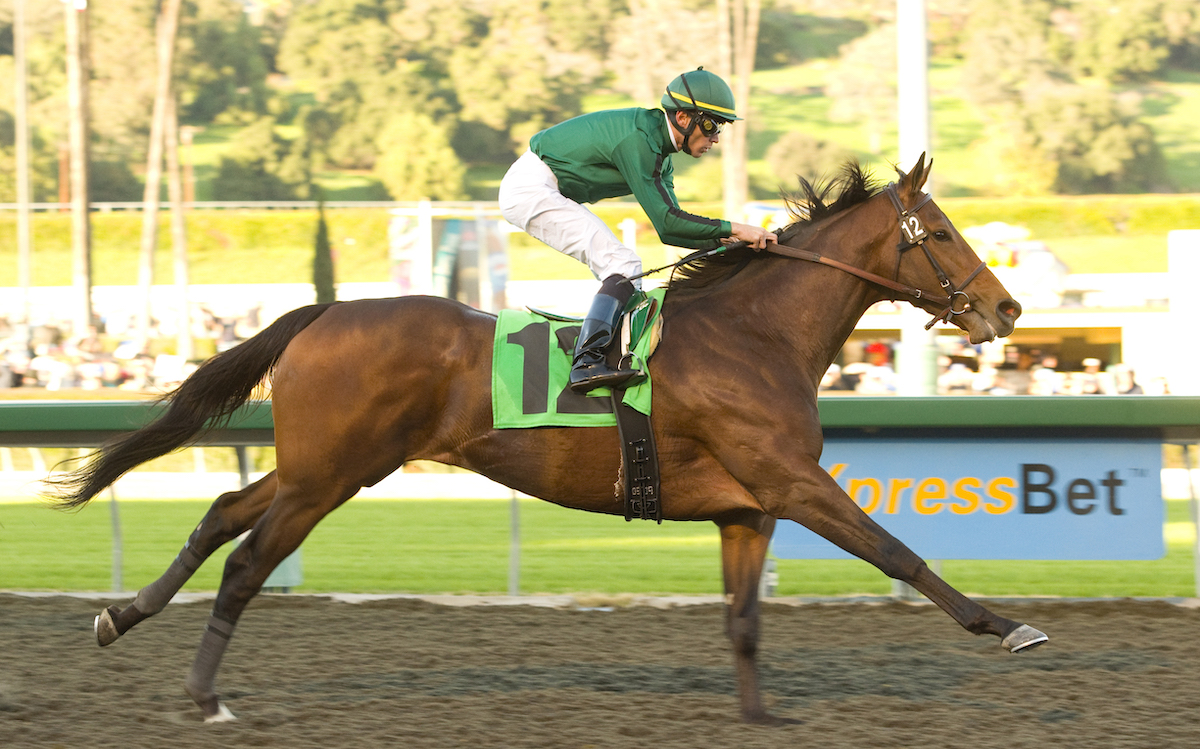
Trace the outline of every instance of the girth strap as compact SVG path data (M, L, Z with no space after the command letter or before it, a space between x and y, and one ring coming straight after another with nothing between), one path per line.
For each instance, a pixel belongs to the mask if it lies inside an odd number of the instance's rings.
M617 418L618 430L622 453L622 479L619 484L624 496L625 519L629 521L635 518L655 521L661 524L663 510L660 489L660 469L650 416L641 413L623 402L624 390L614 390L612 394L612 405Z

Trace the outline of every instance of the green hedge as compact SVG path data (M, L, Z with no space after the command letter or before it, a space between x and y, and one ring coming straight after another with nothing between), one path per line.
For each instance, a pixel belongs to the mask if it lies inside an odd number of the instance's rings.
M190 282L201 284L230 283L311 283L317 219L316 210L206 210L187 213ZM383 209L341 209L328 211L330 234L338 243L334 248L339 280L348 282L387 279L387 211ZM136 285L142 221L141 212L95 213L92 218L94 284L99 285ZM70 215L65 213L35 214L32 229L34 237L33 282L40 287L71 284ZM15 213L0 213L0 286L16 286L16 262ZM155 269L156 282L169 283L173 277L168 215L160 216Z
M938 201L959 228L996 221L1023 226L1030 229L1036 239L1048 239L1151 234L1164 234L1175 229L1200 228L1200 195L1139 195L1135 196L1090 196L1082 198L948 198Z
M1090 247L1071 262L1073 272L1105 272L1123 266L1113 256L1145 255L1149 245L1156 256L1144 269L1165 270L1165 235L1172 229L1200 229L1200 195L1145 195L1059 198L946 198L938 201L959 228L999 221L1029 227L1034 238ZM191 281L195 283L310 283L317 217L315 210L190 211L187 218ZM328 218L338 282L380 281L388 278L387 210L382 208L328 209ZM94 283L98 285L136 285L142 215L133 211L93 214ZM65 213L37 213L33 222L34 245L33 278L35 286L71 284L70 217ZM575 268L572 262L557 263L538 242L522 235L512 235L512 277L520 279L588 277L586 269ZM608 202L593 207L613 228L629 216L638 221L639 248L648 265L659 265L673 255L661 246L640 208L633 204ZM0 212L0 286L17 286L15 212ZM173 279L168 221L164 213L160 223L155 279L164 284ZM704 215L720 215L719 203L687 204L685 209Z

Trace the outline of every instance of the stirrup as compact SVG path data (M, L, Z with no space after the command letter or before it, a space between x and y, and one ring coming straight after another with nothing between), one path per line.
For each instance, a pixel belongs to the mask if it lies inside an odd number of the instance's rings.
M595 363L576 366L571 370L569 386L571 390L579 394L584 394L600 387L619 389L636 383L645 376L640 370L632 369L612 369L602 360Z

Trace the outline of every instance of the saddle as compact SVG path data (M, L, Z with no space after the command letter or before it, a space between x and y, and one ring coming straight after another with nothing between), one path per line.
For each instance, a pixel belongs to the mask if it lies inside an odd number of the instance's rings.
M616 485L621 489L627 522L637 518L662 522L662 509L660 493L660 473L650 414L638 410L625 401L627 388L613 389L610 396L612 411L616 418L621 448L621 463ZM660 296L645 294L639 291L630 301L620 322L619 345L612 346L607 354L610 367L639 369L649 377L645 361L653 353L661 339L662 322ZM532 313L554 321L579 324L582 319L559 315L530 307Z

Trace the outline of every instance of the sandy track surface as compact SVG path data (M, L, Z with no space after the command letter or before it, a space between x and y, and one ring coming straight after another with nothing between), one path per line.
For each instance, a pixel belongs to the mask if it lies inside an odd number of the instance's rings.
M207 726L181 688L207 617L208 602L172 605L107 648L97 648L91 626L101 602L71 597L32 598L0 594L0 746L9 747L540 747L1006 747L1004 748L1200 747L1200 611L1155 601L996 603L994 610L1047 631L1052 643L1025 655L1009 655L995 638L970 636L934 606L895 603L769 604L765 607L761 659L766 700L776 713L806 721L786 728L749 727L738 723L730 649L723 633L723 608L713 603L662 608L644 605L556 608L541 606L447 606L420 600L388 599L354 604L317 597L259 597L244 614L218 678L218 690L239 721Z

